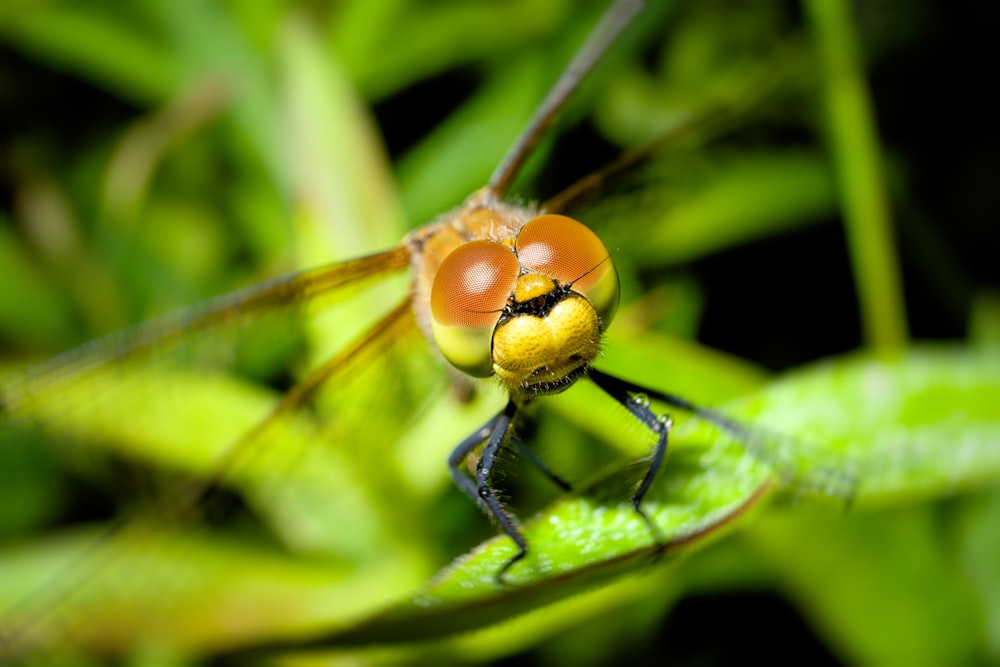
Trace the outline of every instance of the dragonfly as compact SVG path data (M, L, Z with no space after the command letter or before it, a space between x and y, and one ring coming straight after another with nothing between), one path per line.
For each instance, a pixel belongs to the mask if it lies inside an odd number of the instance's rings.
M173 420L187 428L200 417L173 410L171 398L223 414L228 427L219 434L214 421L190 438L191 451L173 460L177 479L169 478L167 499L156 501L156 517L189 517L221 489L251 478L268 489L262 495L280 507L283 493L258 478L271 472L276 479L307 467L306 445L277 456L267 442L289 439L300 443L317 438L339 444L352 439L357 422L375 421L384 407L390 413L402 403L392 388L438 364L449 368L452 391L468 393L490 378L503 396L502 406L457 444L445 463L455 485L490 517L515 550L493 574L498 586L514 586L511 576L530 563L531 548L513 511L505 505L493 476L507 449L520 450L560 490L570 486L525 447L536 405L580 383L592 383L636 420L654 440L642 472L627 500L656 545L661 538L643 503L665 462L672 420L654 410L650 400L689 412L743 440L754 438L747 427L715 411L598 369L602 341L617 312L620 289L612 251L583 222L563 214L565 202L594 183L588 179L540 206L509 201L508 194L519 173L576 88L641 10L640 1L617 0L544 100L529 125L485 185L454 210L407 235L399 245L388 250L266 282L92 343L5 379L2 386L2 413L11 426L74 431L82 419L98 428L84 436L126 440L110 415L97 417L102 405L112 413L163 405L167 414L141 414L165 433ZM271 402L254 395L230 404L213 404L217 376L173 369L172 360L201 361L199 344L215 359L221 346L234 348L222 355L232 366L241 364L241 346L270 351L287 331L281 319L291 310L333 310L343 323L342 304L360 302L366 307L383 304L381 281L408 274L405 296L349 336L334 325L337 351L298 376ZM139 519L125 519L80 558L93 572L113 570L117 562L102 547L134 533L137 545L151 532L142 510ZM379 449L370 445L354 467L320 447L334 478L311 480L349 496L351 474L377 476ZM347 551L351 530L366 531L364 516L351 524L352 498L339 511L335 541ZM414 430L412 422L401 416L396 424L372 424L373 440L397 438ZM357 491L391 497L406 475L389 473ZM81 574L61 578L57 571L52 588L56 599L76 597ZM322 407L329 393L352 414L327 416ZM389 540L401 548L411 527L395 522ZM27 630L4 631L5 641L15 644L34 630L28 613ZM309 543L316 528L305 525L287 539ZM611 166L597 181L632 164L628 158ZM366 373L371 390L350 395ZM252 416L244 415L244 403L259 406ZM175 445L186 438L169 435ZM42 615L54 603L45 600ZM216 445L198 450L208 440Z

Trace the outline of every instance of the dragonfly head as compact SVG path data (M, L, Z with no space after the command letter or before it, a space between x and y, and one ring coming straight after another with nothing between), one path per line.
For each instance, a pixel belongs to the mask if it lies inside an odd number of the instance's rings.
M460 246L444 259L435 277L431 295L431 322L434 339L446 359L458 369L477 378L495 375L514 395L528 396L562 391L585 373L599 353L601 336L617 310L619 291L617 274L605 246L591 230L573 219L557 215L543 215L526 222L512 242L474 241Z

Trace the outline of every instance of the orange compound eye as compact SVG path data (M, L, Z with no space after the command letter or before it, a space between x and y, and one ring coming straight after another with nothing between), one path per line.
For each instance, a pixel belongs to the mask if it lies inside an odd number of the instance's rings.
M549 214L537 217L526 223L517 237L515 248L521 266L528 271L544 274L554 279L561 285L571 284L574 291L583 295L591 302L600 317L602 330L606 328L613 318L619 301L619 283L616 271L608 251L596 234L580 222L565 216Z
M473 241L459 247L446 257L436 273L431 293L431 325L434 339L445 358L459 370L476 377L486 377L492 374L491 343L494 329L519 274L519 263L510 248L491 241Z

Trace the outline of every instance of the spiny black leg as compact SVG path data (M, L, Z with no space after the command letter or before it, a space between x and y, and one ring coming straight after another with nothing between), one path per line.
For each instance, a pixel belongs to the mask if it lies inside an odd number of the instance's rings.
M534 451L519 438L512 438L512 442L517 448L519 453L523 454L527 458L546 476L557 486L564 492L569 492L573 489L570 484L550 470Z
M517 449L519 453L523 455L545 475L549 480L563 491L568 492L572 490L571 485L551 470L531 447L529 443L537 441L537 422L532 418L524 416L526 411L522 410L519 414L515 432L511 434L510 441Z
M679 396L631 384L633 391L640 392L655 400L688 412L717 427L727 432L741 442L751 441L756 437L752 431L738 422L717 411L699 406Z
M766 451L762 441L762 432L758 429L753 429L717 411L696 405L685 398L632 384L633 391L640 392L655 400L686 411L715 426L735 438L748 453L787 477L796 485L802 484L805 489L809 487L807 480L797 479L792 461L784 460L774 451ZM814 489L845 500L845 510L851 509L856 493L856 481L850 475L836 470L826 472L831 476L826 485L813 481Z
M449 459L449 466L454 480L461 490L483 507L502 529L517 545L518 551L498 572L496 576L497 582L503 584L503 576L513 564L525 556L527 549L527 542L519 531L513 516L503 508L495 492L490 485L490 478L495 461L517 409L516 404L510 400L504 410L485 424L455 448ZM475 483L461 471L461 464L470 451L480 444L485 438L486 442L475 469Z
M653 450L647 470L641 482L631 497L631 501L635 510L642 518L651 532L658 547L662 544L661 534L656 526L642 508L641 503L655 478L663 462L667 447L669 431L672 427L672 421L666 417L656 415L649 407L649 401L645 389L592 369L589 376L600 388L622 405L645 426L657 435L657 442Z
M453 451L449 457L448 464L453 480L460 490L478 504L479 498L475 481L462 471L462 466L469 453L487 439L504 416L502 412L493 417L459 444Z
M746 446L759 440L759 434L742 424L717 411L697 405L682 397L624 381L605 374L592 368L588 375L601 387L601 382L615 383L625 391L634 395L641 394L649 398L688 412L728 433Z

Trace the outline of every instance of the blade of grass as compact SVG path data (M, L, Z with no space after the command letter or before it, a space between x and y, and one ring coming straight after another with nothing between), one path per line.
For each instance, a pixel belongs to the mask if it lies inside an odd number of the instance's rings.
M881 164L879 142L870 98L860 65L856 38L851 27L853 20L847 3L840 0L807 0L805 8L815 34L822 72L829 144L833 154L840 186L846 229L861 306L865 338L873 350L888 351L906 344L907 330L899 272L893 245L890 216Z

